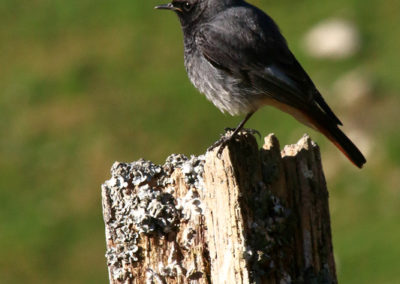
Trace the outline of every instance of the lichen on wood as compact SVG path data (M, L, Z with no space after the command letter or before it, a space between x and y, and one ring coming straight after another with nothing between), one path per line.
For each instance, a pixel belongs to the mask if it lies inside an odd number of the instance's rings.
M331 239L327 190L317 145L306 135L296 145L286 146L281 153L278 140L272 134L265 138L264 146L260 149L251 133L243 132L223 150L222 157L218 159L216 149L200 156L171 155L162 166L143 160L130 163L115 163L111 170L111 179L105 182L102 187L104 221L106 226L107 255L110 283L312 283L336 283L335 266Z

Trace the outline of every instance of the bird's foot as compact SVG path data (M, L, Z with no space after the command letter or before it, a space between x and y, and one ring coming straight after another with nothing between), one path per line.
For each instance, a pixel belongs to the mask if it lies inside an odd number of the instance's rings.
M211 151L216 148L219 147L218 151L217 152L217 156L220 160L223 151L224 149L234 136L231 134L227 132L226 133L222 135L220 139L218 140L212 145L207 149L207 151Z
M247 128L243 128L243 129L239 131L245 133L250 133L250 134L259 136L260 140L261 139L261 135L259 131L255 129ZM225 132L235 131L234 130L236 129L230 128L224 128Z
M211 151L217 147L219 147L218 151L217 152L217 157L220 158L224 149L228 144L237 134L234 128L225 128L225 132L226 133L222 134L221 138L208 148L207 151ZM261 136L260 132L254 129L243 129L238 132L249 133L253 135L257 134L261 139Z
M233 137L233 135L227 132L226 133L222 135L220 139L219 139L207 149L207 151L211 151L218 147L219 147L217 154L218 159L221 159L222 152L226 146L227 144L228 146L229 141L231 141Z

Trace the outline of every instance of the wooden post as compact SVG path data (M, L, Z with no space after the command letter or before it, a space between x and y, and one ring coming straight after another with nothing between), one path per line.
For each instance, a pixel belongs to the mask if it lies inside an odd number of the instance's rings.
M264 146L259 150L255 139L251 134L243 132L223 150L221 159L216 156L216 149L198 157L188 158L182 155L171 155L163 166L142 160L131 163L115 163L111 170L112 178L102 185L103 210L106 232L107 250L106 254L110 283L325 283L337 283L331 237L328 193L322 168L318 146L305 135L297 144L286 146L281 152L278 140L272 135L266 136Z

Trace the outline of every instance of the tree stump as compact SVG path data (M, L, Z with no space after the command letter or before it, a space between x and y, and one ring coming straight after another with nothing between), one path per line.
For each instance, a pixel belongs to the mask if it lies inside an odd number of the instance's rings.
M111 170L112 178L102 185L103 212L106 229L107 250L106 254L110 283L319 283L337 283L331 236L328 193L321 163L319 148L308 136L304 136L297 144L286 146L281 152L278 140L272 134L265 138L265 143L260 150L255 139L250 133L243 132L224 149L221 157L217 158L217 149L200 156L171 155L162 166L143 160L130 163L115 163Z

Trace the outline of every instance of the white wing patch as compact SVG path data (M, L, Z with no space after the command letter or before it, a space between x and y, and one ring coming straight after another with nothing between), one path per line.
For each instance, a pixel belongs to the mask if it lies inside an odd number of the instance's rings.
M291 79L275 65L271 65L265 68L265 72L271 77L273 77L289 86L294 89L298 91L298 87L295 82Z

